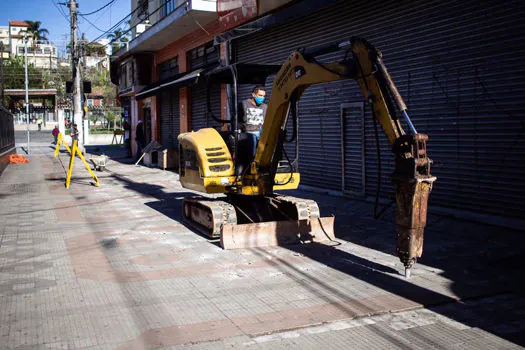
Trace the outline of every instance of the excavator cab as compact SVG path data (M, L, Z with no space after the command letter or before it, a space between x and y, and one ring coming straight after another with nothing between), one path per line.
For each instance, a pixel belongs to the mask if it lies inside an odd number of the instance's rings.
M243 96L238 95L239 86L244 84L252 86L260 85L264 86L268 77L277 73L281 65L236 63L228 66L221 66L202 72L201 76L207 87L207 126L211 121L223 126L214 128L218 135L209 128L202 129L191 133L185 137L180 138L179 145L180 162L179 166L181 170L180 179L183 186L206 193L224 193L228 192L227 186L231 186L235 179L246 173L254 159L253 155L255 152L250 135L239 130L237 114L238 103ZM281 131L282 135L290 135L283 138L282 143L294 144L289 147L294 153L281 154L275 181L275 189L296 189L299 183L298 164L298 129L297 116L293 113L293 122ZM223 119L213 114L210 104L210 87L215 84L228 84L230 88L227 94L230 114L228 119ZM189 138L200 140L191 147L187 147ZM202 148L200 157L196 157L199 146ZM196 159L201 159L204 164L197 164ZM287 182L286 186L278 185Z

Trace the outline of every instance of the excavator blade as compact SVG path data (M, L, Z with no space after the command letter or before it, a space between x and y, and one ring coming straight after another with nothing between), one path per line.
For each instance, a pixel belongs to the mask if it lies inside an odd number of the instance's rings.
M268 222L241 224L226 224L222 226L220 238L220 242L223 249L232 249L276 246L314 242L321 242L335 239L334 230L334 217L320 217L307 220L272 221Z

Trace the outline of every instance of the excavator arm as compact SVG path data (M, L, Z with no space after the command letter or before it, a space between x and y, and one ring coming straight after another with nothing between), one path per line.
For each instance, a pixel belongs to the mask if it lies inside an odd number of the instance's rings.
M428 197L436 178L430 175L430 166L431 162L426 153L427 135L417 133L407 113L407 109L382 60L381 53L365 40L360 38L353 38L349 41L323 47L308 52L296 51L292 53L276 75L256 155L249 172L243 179L243 185L249 187L257 184L253 192L264 196L271 195L273 191L277 165L280 158L280 148L279 136L284 128L291 102L299 100L302 94L310 85L349 79L353 79L357 81L365 97L372 107L373 115L379 123L390 144L395 155L395 170L392 176L392 182L396 190L397 209L396 213L397 233L397 241L396 250L407 271L422 254L424 230L426 223ZM347 50L346 59L340 62L328 63L319 63L315 57L339 50ZM398 115L403 115L410 129L409 135L404 130Z

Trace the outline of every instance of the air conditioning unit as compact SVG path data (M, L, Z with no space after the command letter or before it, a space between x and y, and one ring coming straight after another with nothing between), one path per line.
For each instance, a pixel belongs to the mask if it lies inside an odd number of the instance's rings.
M143 23L137 24L136 29L136 37L143 33L144 32L150 27L151 27L151 22L150 24L149 21L147 23Z

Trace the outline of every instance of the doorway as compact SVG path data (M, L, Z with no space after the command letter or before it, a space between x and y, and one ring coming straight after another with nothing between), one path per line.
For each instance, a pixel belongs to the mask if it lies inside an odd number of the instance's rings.
M365 196L365 149L364 106L364 102L341 104L340 108L341 122L341 135L342 173L342 193L360 196Z

